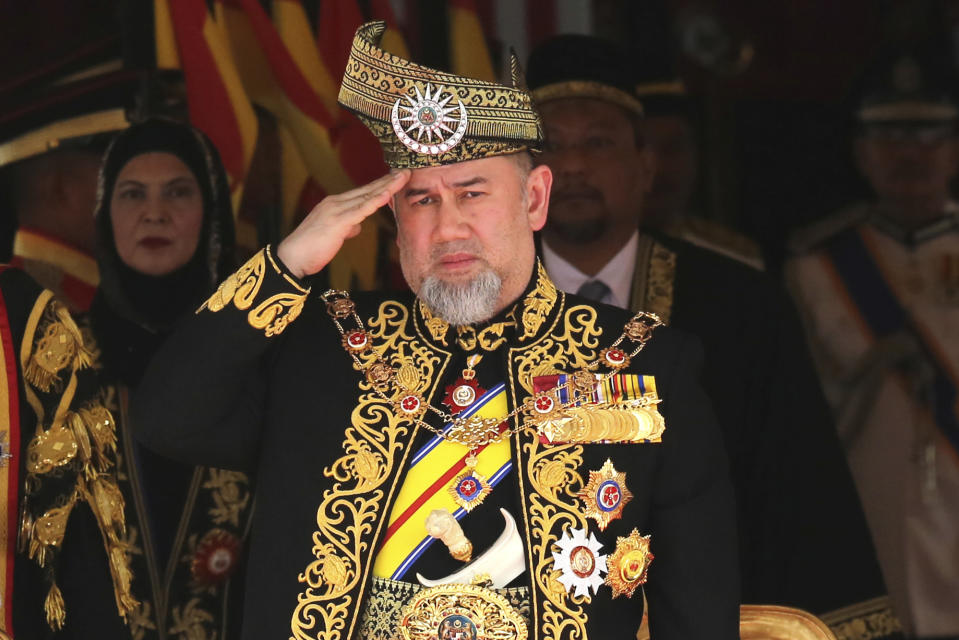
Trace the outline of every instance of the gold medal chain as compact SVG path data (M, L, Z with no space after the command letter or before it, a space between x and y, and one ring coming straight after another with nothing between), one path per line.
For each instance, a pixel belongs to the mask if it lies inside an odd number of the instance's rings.
M560 411L571 407L576 401L572 390L589 393L628 365L629 361L641 352L651 337L653 330L663 324L657 314L640 311L627 322L623 332L611 346L601 352L601 356L586 366L584 370L573 375L561 386L532 397L501 418L483 418L476 416L458 418L429 404L421 412L409 417L415 423L446 440L466 446L472 452L503 437L512 435L528 427L528 421L522 421L519 426L500 431L498 426L524 412L533 412L537 400L543 397L558 398L556 392L565 389L571 399L561 404L555 409ZM389 404L396 404L395 398L398 394L397 369L383 359L379 351L371 345L366 347L376 354L375 362L364 366L353 349L345 348L358 369L364 371L373 391ZM335 326L346 342L347 332L339 321L351 317L357 327L350 332L362 332L368 341L372 339L347 292L330 289L321 295ZM614 364L605 354L618 348L626 338L637 346L621 360L621 364ZM443 424L452 423L452 428L446 431L433 426L421 418L427 409L442 418ZM591 372L605 363L611 370L597 380ZM385 393L388 387L393 395Z

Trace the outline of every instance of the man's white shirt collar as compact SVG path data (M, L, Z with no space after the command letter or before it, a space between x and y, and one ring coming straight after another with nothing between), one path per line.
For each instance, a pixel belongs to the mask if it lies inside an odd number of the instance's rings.
M582 285L591 280L600 280L609 287L610 291L600 302L628 309L629 305L639 237L639 232L635 231L627 242L613 258L593 277L583 273L549 247L544 239L542 243L543 263L549 276L560 290L576 293Z

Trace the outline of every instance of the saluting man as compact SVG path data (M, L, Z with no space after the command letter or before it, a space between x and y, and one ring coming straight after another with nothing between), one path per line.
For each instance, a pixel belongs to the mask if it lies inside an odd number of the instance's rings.
M865 75L859 95L855 159L876 197L851 206L796 235L786 272L804 316L807 331L865 511L896 612L910 637L958 637L959 633L959 409L959 207L949 189L959 173L959 110L952 69L939 67L949 62L915 51L895 51L882 56Z
M371 184L324 200L278 248L266 247L230 278L157 354L133 409L142 440L161 453L196 463L253 471L258 479L247 586L244 638L632 638L643 614L643 592L650 605L650 628L657 640L738 637L738 576L731 490L720 434L697 378L702 354L696 340L662 327L654 315L629 313L559 292L536 259L533 234L545 224L552 174L546 166L533 167L531 156L542 144L542 127L515 62L509 88L433 70L388 54L377 47L385 25L370 22L356 34L339 98L379 139L392 172ZM324 268L366 217L388 203L396 214L401 265L414 295L395 297L310 291L309 277Z

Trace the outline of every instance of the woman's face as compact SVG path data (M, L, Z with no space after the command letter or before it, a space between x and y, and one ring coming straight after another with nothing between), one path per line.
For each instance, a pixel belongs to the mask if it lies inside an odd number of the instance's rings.
M122 261L129 267L144 274L158 276L169 274L189 262L197 248L203 220L203 195L196 178L190 169L175 155L165 152L150 152L133 157L119 172L112 194L110 205L110 216L117 253Z

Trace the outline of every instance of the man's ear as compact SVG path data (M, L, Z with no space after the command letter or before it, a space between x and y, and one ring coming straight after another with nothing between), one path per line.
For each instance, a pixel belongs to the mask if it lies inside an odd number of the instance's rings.
M526 181L527 215L531 230L539 231L546 223L549 200L553 178L551 170L545 165L539 165L531 169Z

